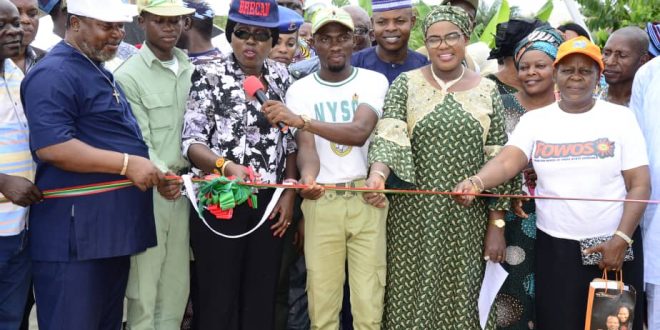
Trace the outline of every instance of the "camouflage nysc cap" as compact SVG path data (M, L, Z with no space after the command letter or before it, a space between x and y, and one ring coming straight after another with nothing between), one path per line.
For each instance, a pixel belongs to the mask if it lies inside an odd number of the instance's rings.
M327 7L318 10L314 15L312 22L312 34L314 34L321 28L326 25L330 23L338 23L348 28L352 31L354 30L354 24L351 16L344 10L340 8L334 7Z
M159 16L164 16L168 17L189 15L195 12L195 10L191 8L186 7L181 0L138 0L138 12L141 13L144 11Z

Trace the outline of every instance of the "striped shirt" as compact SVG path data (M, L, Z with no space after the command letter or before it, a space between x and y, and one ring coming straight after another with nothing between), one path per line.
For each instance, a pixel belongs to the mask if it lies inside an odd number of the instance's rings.
M8 175L24 177L34 182L35 166L29 149L29 133L26 118L20 100L20 84L24 77L23 73L11 60L7 59L4 62L4 77L0 81L0 172ZM0 236L11 236L19 234L25 227L28 209L9 203L0 203Z

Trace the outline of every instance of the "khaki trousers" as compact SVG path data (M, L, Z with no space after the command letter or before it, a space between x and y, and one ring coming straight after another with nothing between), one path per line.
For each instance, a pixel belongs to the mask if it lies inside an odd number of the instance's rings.
M387 208L379 209L365 203L360 193L326 191L324 196L315 201L307 200L303 201L302 208L305 220L305 255L307 267L307 288L311 329L316 330L335 330L339 328L339 316L345 279L345 265L347 259L351 302L355 330L380 329L383 309L384 289L386 277L386 258L385 235ZM363 186L365 181L361 181L355 186Z
M171 201L164 199L154 188L154 211L157 235L157 246L148 249L144 252L131 257L128 286L126 291L127 303L127 330L179 330L189 296L190 280L189 266L190 262L189 227L189 201L184 197Z

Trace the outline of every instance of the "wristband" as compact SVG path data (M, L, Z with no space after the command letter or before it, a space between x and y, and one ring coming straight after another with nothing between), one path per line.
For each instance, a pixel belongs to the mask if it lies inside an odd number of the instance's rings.
M479 177L477 176L472 176L467 179L471 184L477 193L479 193L483 192L484 188L483 183ZM478 178L481 183L481 188L478 186L474 179L474 178Z
M481 185L481 191L485 190L485 186L482 179L477 175L475 175L471 177L474 178L478 180Z
M629 246L633 246L632 245L634 241L627 235L623 232L619 230L615 231L614 235L618 236L624 240Z
M233 163L233 161L227 160L225 160L220 170L222 176L225 176L225 170L227 166L231 163Z
M129 159L129 155L126 153L124 153L123 156L123 164L122 168L120 172L120 175L124 176L126 173L128 165Z

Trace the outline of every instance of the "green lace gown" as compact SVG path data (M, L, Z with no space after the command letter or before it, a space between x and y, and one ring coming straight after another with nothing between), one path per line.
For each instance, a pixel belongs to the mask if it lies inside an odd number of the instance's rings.
M477 199L469 209L462 207L446 196L396 195L390 198L390 209L387 222L387 282L383 328L394 330L480 329L477 302L483 276L483 241L487 226L487 209L509 209L509 200L501 199L487 205L484 200ZM447 94L431 86L423 77L420 69L400 75L391 86L385 101L383 118L379 122L369 153L370 163L379 162L387 164L395 175L419 189L433 189L450 192L457 183L478 171L488 159L495 155L506 141L501 100L495 83L485 78L472 90ZM513 185L505 185L491 191L500 193L511 193ZM495 329L495 318L492 312L486 329Z

